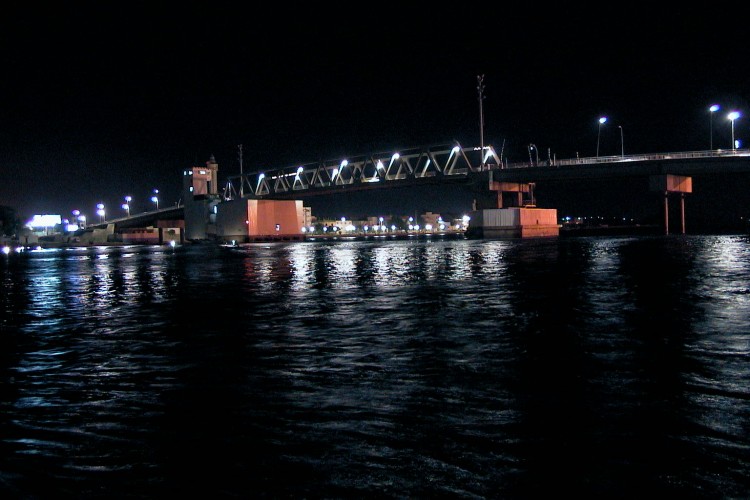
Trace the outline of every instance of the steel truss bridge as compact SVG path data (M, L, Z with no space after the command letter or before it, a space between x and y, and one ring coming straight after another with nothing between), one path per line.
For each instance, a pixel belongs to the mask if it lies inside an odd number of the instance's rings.
M281 199L356 190L402 186L429 183L446 183L450 182L486 184L487 180L515 182L530 182L548 180L606 178L668 174L688 175L750 172L750 149L736 149L607 156L565 159L534 160L530 153L528 162L506 163L491 144L483 147L464 147L457 143L415 148L398 152L387 152L255 172L228 177L222 196L226 201L243 197Z
M302 195L329 194L340 188L363 189L409 184L426 181L441 182L452 180L466 180L470 174L502 168L501 159L491 145L480 147L463 147L459 144L451 144L418 148L397 152L380 153L271 170L254 172L244 175L229 177L223 192L224 199L229 200L248 196L278 198Z

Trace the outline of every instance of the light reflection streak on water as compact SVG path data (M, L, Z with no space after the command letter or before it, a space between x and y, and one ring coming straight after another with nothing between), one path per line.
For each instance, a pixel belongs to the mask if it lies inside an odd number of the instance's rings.
M705 441L705 446L718 449L727 446L732 436L747 429L747 415L734 402L738 399L750 398L750 332L747 328L747 322L750 317L750 286L747 279L750 274L750 250L746 236L718 236L712 244L699 247L696 257L704 263L693 278L698 289L693 302L697 312L694 318L695 330L712 334L693 337L687 347L689 353L698 363L696 370L688 374L686 393L694 409L691 414L695 423L703 429L704 435L697 438ZM745 446L742 452L739 448L737 453L750 453L750 446Z
M289 248L289 259L291 267L291 272L292 278L290 288L292 293L298 293L304 291L309 285L309 277L312 272L312 261L309 257L310 245L298 244Z

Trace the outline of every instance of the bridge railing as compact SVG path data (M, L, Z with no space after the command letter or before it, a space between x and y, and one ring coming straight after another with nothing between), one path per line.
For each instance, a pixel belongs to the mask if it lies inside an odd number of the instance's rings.
M502 168L524 168L550 166L563 166L589 164L618 163L623 162L664 160L677 159L686 159L716 157L739 156L750 156L750 149L721 149L717 150L678 152L657 153L630 155L622 155L576 158L570 159L555 159L540 161L538 163L524 162L505 163Z

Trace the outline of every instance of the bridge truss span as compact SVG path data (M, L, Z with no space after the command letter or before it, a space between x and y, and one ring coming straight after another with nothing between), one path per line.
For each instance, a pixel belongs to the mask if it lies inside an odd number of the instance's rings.
M421 180L440 178L467 178L469 174L502 168L502 162L492 146L485 144L483 152L481 147L463 147L457 144L422 147L397 152L379 153L270 170L252 172L244 175L229 177L223 193L224 200L229 200L245 196L277 198L320 192L329 192L333 189L348 188L373 188L400 181L417 183Z

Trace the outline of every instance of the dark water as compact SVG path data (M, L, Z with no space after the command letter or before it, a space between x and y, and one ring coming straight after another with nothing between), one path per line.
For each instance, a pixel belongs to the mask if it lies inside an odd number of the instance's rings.
M60 250L0 257L0 495L4 498L134 498L184 496L255 498L521 498L560 497L633 498L649 494L682 498L750 498L750 238L739 236L670 236L492 241L401 241L259 244L233 250L208 245Z

